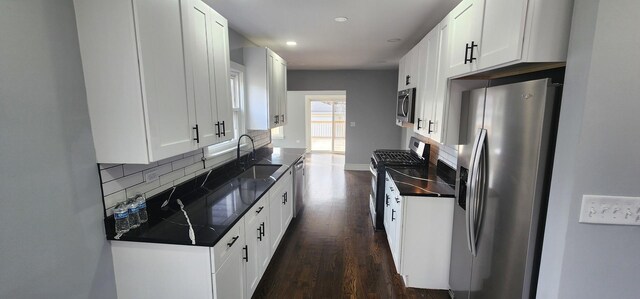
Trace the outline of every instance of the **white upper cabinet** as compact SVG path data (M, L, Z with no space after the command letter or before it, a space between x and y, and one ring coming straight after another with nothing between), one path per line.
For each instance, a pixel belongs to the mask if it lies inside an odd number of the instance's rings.
M187 70L187 78L193 81L194 98L200 145L205 146L233 139L233 120L232 101L230 93L229 64L230 64L228 38L227 20L203 2L199 0L182 0L190 2L189 26L185 26L185 35L192 37L187 42L185 47L189 50L191 62L191 71Z
M419 69L418 65L419 55L417 47L412 48L405 56L401 58L399 65L398 87L398 91L407 89L416 88L419 80Z
M247 112L247 129L264 130L282 126L286 121L288 117L285 112L286 108L286 61L271 50L267 48L244 48L245 77L248 88L246 114Z
M478 60L478 68L482 69L516 60L521 58L522 49L527 7L527 0L485 0L485 11L483 21L482 42L479 47Z
M414 131L419 134L424 136L429 137L433 131L434 124L436 95L437 95L437 86L439 79L438 69L439 59L439 48L440 42L439 35L440 31L437 25L433 30L426 35L420 43L416 46L417 50L418 63L416 64L418 68L418 85L416 91L416 105L414 127Z
M135 163L146 164L232 138L233 131L229 79L228 29L226 20L199 0L78 0L74 1L88 103L97 161L101 163ZM222 134L221 129L229 129Z
M428 137L442 144L457 144L458 128L446 124L451 113L456 114L451 117L458 117L460 110L450 111L449 94L449 82L447 74L447 66L446 61L448 61L449 31L449 17L445 17L437 27L438 33L438 55L439 53L437 72L436 93L433 105L433 122Z
M450 36L447 67L448 77L457 77L468 74L497 68L518 63L524 63L545 62L549 63L566 61L566 56L572 11L572 0L464 0L453 9L448 16Z
M449 14L449 27L450 37L449 54L446 62L448 76L455 76L461 74L470 72L477 67L477 63L474 63L476 54L480 43L482 30L482 24L485 0L463 0L460 4L453 9Z

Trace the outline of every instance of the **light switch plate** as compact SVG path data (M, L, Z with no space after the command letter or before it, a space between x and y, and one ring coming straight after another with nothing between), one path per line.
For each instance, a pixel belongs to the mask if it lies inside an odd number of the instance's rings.
M603 195L583 195L579 222L584 223L608 224L623 225L640 225L640 197L605 196Z
M144 181L147 182L151 182L157 180L159 177L157 170L158 169L155 169L147 172L145 172Z

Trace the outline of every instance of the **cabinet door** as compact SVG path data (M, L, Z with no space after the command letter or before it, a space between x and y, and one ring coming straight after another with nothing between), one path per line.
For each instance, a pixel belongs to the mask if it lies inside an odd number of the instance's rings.
M232 247L227 260L223 264L217 272L213 275L214 295L214 299L239 298L245 298L245 276L243 256L245 254L243 244L246 244L242 233L240 238Z
M406 89L405 79L406 74L405 67L406 63L405 62L407 58L408 54L407 52L400 60L399 63L398 82L398 91L400 91Z
M230 90L230 79L229 75L230 67L229 46L228 35L227 20L217 13L212 14L212 41L215 81L216 90L217 120L219 124L220 135L217 142L221 142L233 139L234 135L233 110L232 101Z
M194 140L195 134L195 109L190 103L186 73L185 52L183 45L183 10L181 6L184 2L173 0L133 0L139 63L141 72L142 90L146 122L150 162L173 156L195 149L197 145ZM127 132L113 132L117 134L124 134Z
M435 88L436 93L432 111L433 125L431 129L430 138L440 143L444 143L445 126L444 125L447 121L446 117L448 114L448 87L447 64L449 52L448 50L449 44L449 26L450 24L448 15L436 28L437 28L439 32L438 36L439 54L437 72L437 78Z
M261 217L245 217L243 219L248 220L245 224L246 251L244 254L249 258L244 262L246 283L245 297L250 299L260 280L261 272L261 262L259 259L259 242L263 239L262 234ZM253 213L251 211L247 213Z
M414 124L414 131L424 136L429 137L433 129L433 112L437 94L436 90L438 78L439 41L439 28L437 27L426 35L419 45L418 57L419 59L418 63L419 71L416 104L416 120Z
M472 59L471 53L471 49L467 49L467 46L471 47L472 43L479 46L473 48L473 58L479 57L479 47L481 38L484 4L484 0L463 0L460 4L453 9L449 14L450 25L450 41L448 63L448 76L451 77L466 73L471 71L477 69L477 60L469 62L465 59Z
M270 220L270 216L267 212L263 215L259 217L258 223L261 227L262 231L262 238L258 240L257 249L257 260L260 265L259 270L260 268L260 278L265 271L271 259L272 254L271 249L270 238L271 234L269 230Z
M393 202L394 218L392 222L393 236L393 244L391 247L392 254L394 261L395 266L398 273L402 273L401 264L401 260L402 256L401 252L402 242L403 216L402 201L403 199L397 192L393 198Z
M279 62L278 58L270 49L267 53L267 69L268 91L268 100L269 118L270 128L274 128L279 126L279 103L277 99L278 95L278 75L280 71L279 66L278 68Z
M282 221L281 221L283 213L282 208L284 200L283 199L281 189L279 186L275 186L271 189L274 191L270 192L269 217L269 231L270 235L269 239L270 245L270 252L272 256L275 251L283 235Z
M522 54L522 50L524 31L527 9L527 0L484 0L485 4L480 54L478 58L479 68L481 69L490 67L520 59Z
M279 61L279 82L278 86L279 100L280 124L283 125L287 124L288 115L286 115L287 101L287 67L286 63L282 58Z
M214 13L210 7L201 1L197 0L190 1L189 20L191 26L185 26L185 30L190 31L191 39L189 46L192 72L190 74L193 81L193 96L195 105L196 117L196 121L198 125L199 145L204 146L216 143L218 130L217 125L216 84L214 77L214 69L212 31L213 27L211 15Z
M288 227L293 217L293 203L295 199L293 196L292 171L291 168L283 177L285 185L283 187L283 191L284 203L282 209L283 209L282 216L282 229L284 233Z
M405 62L405 70L406 74L405 79L405 89L416 88L419 81L419 72L418 68L419 52L419 47L416 46L409 51L407 59Z

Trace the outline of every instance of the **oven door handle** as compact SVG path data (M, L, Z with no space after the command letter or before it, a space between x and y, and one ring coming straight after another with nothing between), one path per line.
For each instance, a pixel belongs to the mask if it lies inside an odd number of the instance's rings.
M373 168L373 163L370 163L370 164L369 168L372 175L377 178L377 173L374 167Z

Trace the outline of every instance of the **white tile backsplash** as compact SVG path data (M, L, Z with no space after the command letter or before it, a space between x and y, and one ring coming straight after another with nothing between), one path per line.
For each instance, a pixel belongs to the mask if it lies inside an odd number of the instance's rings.
M160 176L166 174L172 171L172 166L169 162L169 164L161 165L157 167L151 168L143 171L143 178L144 176L145 178L147 173L155 171L159 177Z
M194 173L205 168L202 162L200 161L197 162L184 168L185 173Z
M140 183L142 184L135 185L125 189L126 191L127 198L134 196L138 194L144 194L144 193L154 189L160 187L160 181L158 180L153 180L155 181Z
M132 196L138 193L143 193L147 199L174 186L178 185L227 162L231 159L235 159L235 150L233 153L233 158L227 158L224 160L215 161L207 160L206 169L202 162L204 155L203 148L148 164L99 164L100 172L102 179L102 185L105 207L105 214L110 217L113 213L113 207L119 202L126 200L127 196ZM254 140L256 149L270 143L271 139L270 130L263 131L248 131ZM149 182L144 182L144 175L151 171L157 171L160 179Z
M172 161L173 170L176 170L181 168L185 168L185 167L193 164L194 163L194 159L193 156L189 156L173 162Z
M145 170L156 166L158 165L157 161L149 164L123 164L124 170L124 174L125 176L131 174Z
M114 207L117 203L124 201L126 198L126 194L125 190L120 190L120 191L104 197L104 202L107 209Z
M113 167L101 170L100 173L102 183L117 179L124 176L123 167L122 165L118 165Z
M104 195L108 195L130 187L143 182L143 177L141 172L139 172L134 174L117 179L102 184L103 192Z
M166 185L164 184L170 183L176 180L185 176L185 169L182 168L171 172L164 175L161 175L159 179L161 185Z

